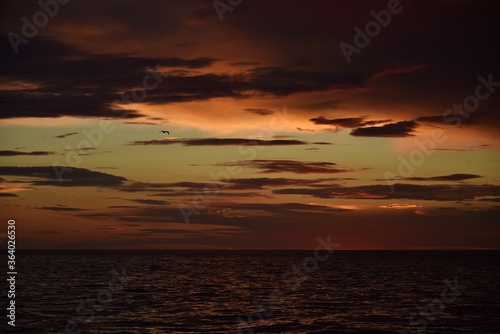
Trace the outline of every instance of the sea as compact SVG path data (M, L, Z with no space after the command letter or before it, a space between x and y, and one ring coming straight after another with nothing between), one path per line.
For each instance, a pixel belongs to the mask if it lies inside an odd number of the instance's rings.
M320 253L312 251L179 251L17 250L16 255L15 310L15 326L8 325L7 285L3 282L1 333L280 333L475 333L500 333L500 251L324 251Z

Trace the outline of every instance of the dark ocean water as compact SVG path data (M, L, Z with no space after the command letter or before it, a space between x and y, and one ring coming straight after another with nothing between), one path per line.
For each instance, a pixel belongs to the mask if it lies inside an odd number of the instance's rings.
M500 333L500 252L476 251L335 251L326 259L313 262L313 251L17 251L16 328L8 327L7 333L225 333L369 333ZM2 310L7 305L4 292L2 299ZM1 327L7 322L4 311Z

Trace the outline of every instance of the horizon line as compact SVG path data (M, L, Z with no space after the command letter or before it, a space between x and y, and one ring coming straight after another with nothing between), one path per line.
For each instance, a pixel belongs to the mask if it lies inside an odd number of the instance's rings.
M143 249L145 248L137 249L109 249L87 248L76 249L68 248L27 248L25 249L15 249L18 251L226 251L230 252L251 251L314 251L314 249ZM427 248L423 249L334 249L333 252L342 251L500 251L500 248Z

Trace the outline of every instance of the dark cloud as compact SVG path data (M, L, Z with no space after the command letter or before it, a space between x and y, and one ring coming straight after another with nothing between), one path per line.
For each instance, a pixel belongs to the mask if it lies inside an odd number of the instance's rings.
M337 88L369 88L372 97L355 95L335 97L313 103L299 103L311 110L337 109L354 101L364 110L372 107L395 116L407 106L425 107L432 113L439 114L442 101L463 101L465 87L481 73L498 73L498 45L494 43L499 10L479 5L473 6L452 6L442 1L430 3L411 3L411 15L404 14L405 20L393 20L390 27L360 54L353 55L353 63L346 67L346 61L338 46L341 41L353 43L353 26L365 24L374 4L368 1L359 1L354 4L313 1L314 13L305 21L301 15L305 4L289 4L279 0L270 5L257 1L220 25L212 4L197 1L169 2L150 1L147 11L137 10L143 7L137 1L100 3L93 1L65 6L65 14L52 21L48 35L55 35L53 40L40 35L23 46L23 53L4 52L5 82L18 80L38 84L39 88L19 92L5 91L23 106L3 113L0 117L80 115L84 117L119 117L110 105L120 92L128 91L140 82L144 66L162 64L169 71L184 71L169 75L158 89L149 93L145 103L167 103L201 101L214 98L239 98L254 95L284 96L305 92L322 92ZM216 45L222 38L245 50L256 49L256 55L263 54L260 48L273 51L272 62L245 52L232 58L206 47ZM100 27L102 32L93 37L111 50L127 50L122 45L130 45L126 53L95 54L79 49L76 45L88 46L86 31L97 31ZM236 71L206 73L218 61L237 66ZM142 56L149 54L182 54L187 48L194 59ZM25 6L10 1L12 13L5 15L18 18L24 16ZM79 27L75 37L68 38L63 32L73 23ZM430 11L434 16L425 28L418 25ZM166 40L166 45L183 47L157 48L153 41ZM9 29L19 31L19 19L13 20ZM288 15L279 18L270 14L284 9ZM191 29L194 24L204 32L203 37ZM128 117L140 117L139 111L130 110ZM337 126L354 126L346 121ZM154 52L143 50L151 44ZM119 32L104 26L120 27ZM443 89L431 89L438 83ZM204 73L193 71L202 68ZM120 6L119 12L112 6ZM259 25L252 24L257 18Z
M493 202L500 202L500 197L494 197L492 198L483 198L479 199L480 201Z
M119 190L125 192L149 192L154 193L149 196L169 196L173 197L182 196L191 196L195 195L201 191L211 190L220 188L226 192L221 191L217 193L217 196L257 196L257 193L237 193L233 191L246 190L258 190L275 187L292 186L321 186L321 184L356 180L356 178L337 177L310 179L284 178L270 178L264 177L262 178L232 178L227 180L215 182L186 182L162 183L132 182L118 187Z
M32 178L29 182L33 185L65 186L69 187L74 186L98 186L105 187L121 185L126 179L122 177L81 168L71 168L58 166L52 167L22 167L2 166L0 169L0 175L9 176L21 176L24 178ZM61 177L59 180L58 176L58 172Z
M350 212L351 210L327 206L296 203L248 203L226 202L214 202L204 208L196 209L197 214L190 215L191 224L198 224L232 226L238 226L241 232L252 227L245 224L260 225L265 225L265 223L257 218L262 217L271 216L275 218L291 218L295 217L299 214L306 214L310 217L331 217L331 213L339 213ZM98 217L106 217L106 219L113 219L120 222L133 223L184 223L181 211L176 207L170 207L143 206L114 212L109 211L100 213L77 213L76 216L89 218ZM186 201L185 204L187 209L193 203ZM218 217L214 221L214 216Z
M10 193L0 192L0 197L19 197L16 194Z
M18 55L8 51L1 61L4 69L0 83L20 81L32 83L38 88L31 88L0 91L9 101L9 108L1 112L0 118L33 117L59 117L64 116L122 118L137 118L142 116L138 111L129 109L118 109L113 105L120 97L122 92L131 92L134 87L141 86L144 78L152 69L156 70L158 65L164 69L161 84L153 90L147 91L147 99L143 102L154 104L200 101L215 98L237 98L255 95L286 96L294 93L324 91L337 87L344 89L361 85L370 75L357 73L352 74L294 70L286 67L263 67L251 69L236 74L194 73L188 70L207 68L218 60L210 57L201 57L194 59L184 59L176 57L143 57L127 54L91 54L77 48L43 36L39 36L29 42L29 50Z
M209 74L177 73L168 73L159 87L148 94L148 103L177 103L208 100L214 98L247 98L261 96L270 96L281 97L298 93L328 91L335 88L349 90L362 85L368 76L356 73L348 75L336 73L328 73L312 71L299 71L283 67L254 68L240 73L232 74L208 73Z
M313 162L289 160L244 160L244 161L216 164L219 165L248 167L262 170L261 173L282 173L286 172L300 174L329 174L351 172L350 170L340 169L336 167L337 163L325 162Z
M128 122L124 122L124 124L140 125L144 125L157 126L161 125L160 123L146 122L140 122L126 121Z
M39 88L31 88L11 90L0 90L1 94L9 101L9 107L0 114L0 118L31 117L52 117L69 116L92 117L125 118L135 118L141 116L137 111L116 109L111 105L120 98L121 92L130 92L135 87L142 85L144 77L158 65L168 68L198 69L208 67L217 60L204 57L194 59L182 59L177 57L163 58L154 58L142 57L124 54L104 55L92 55L72 46L41 36L36 38L29 41L29 52L16 54L9 52L2 58L3 70L1 83L7 84L11 82L22 81L36 84Z
M357 128L351 131L351 135L355 136L364 137L403 137L414 136L413 132L417 127L417 123L413 121L400 121L402 122L392 123L377 127L367 127Z
M380 124L385 123L392 122L392 120L388 119L384 119L386 120L376 120L366 121L361 125L364 126L368 126Z
M369 74L357 73L344 73L291 70L287 68L273 67L262 67L249 70L249 71L240 75L236 76L236 89L243 91L256 91L273 96L286 96L297 93L314 92L319 92L334 89L344 89L348 90L359 86L363 86L365 81L369 78Z
M343 118L331 119L326 119L323 115L315 118L311 118L310 121L318 125L331 125L342 128L354 128L368 126L373 125L390 122L390 120L375 120L365 121L366 117Z
M328 178L306 179L282 178L242 178L230 179L228 187L230 189L262 189L268 187L277 187L305 185L309 186L313 185L317 185L323 183L336 182L350 180L357 180L354 178L336 178Z
M482 107L473 112L469 112L462 106L460 106L461 111L447 111L444 115L422 116L415 119L418 122L430 125L439 126L472 126L470 125L479 126L490 126L493 124L498 124L500 121L500 117L498 116L497 107L483 108Z
M0 152L0 156L43 156L55 154L54 152L44 151L37 151L27 152L8 150L1 150Z
M182 221L182 216L178 208L170 207L148 206L138 206L140 207L126 208L121 209L123 210L89 213L76 214L81 217L91 218L98 217L105 217L108 219L112 218L118 221L131 223L152 222L162 223L171 222Z
M84 211L84 209L78 208L69 207L62 205L56 205L58 206L48 207L39 207L38 209L53 211L69 212Z
M393 75L404 74L413 72L428 68L430 67L430 64L416 64L418 65L399 67L393 68L381 71L381 72L375 74L372 78L374 80L382 78L388 76Z
M391 185L370 185L350 187L338 186L339 185L310 188L300 188L278 189L272 192L276 194L292 194L309 195L313 197L322 198L364 199L409 199L422 200L451 201L472 200L484 196L498 196L500 193L500 186L488 185L459 185L455 186L447 185L422 185L402 184L398 183Z
M275 111L264 109L246 108L248 109L244 109L244 111L255 114L262 116L265 116L270 115L275 113Z
M305 129L298 127L297 126L297 130L304 132L315 132L315 130L309 129Z
M122 191L129 192L134 193L132 192L154 191L173 191L171 188L173 187L171 183L159 183L139 182L130 182L132 183L123 184L118 188Z
M481 117L478 117L479 113L471 113L469 116L465 117L462 115L455 113L450 113L445 116L441 115L433 116L422 116L415 119L415 121L428 125L433 125L437 127L447 126L468 125L479 122Z
M436 116L423 116L416 118L417 123L418 122L426 123L441 124L443 125L448 124L446 125L451 125L450 123L445 121L443 115L440 115Z
M51 138L57 138L61 139L66 137L78 134L78 132L71 132L64 134L55 136Z
M340 127L349 128L355 128L361 126L362 126L364 118L347 118L331 119L327 119L322 116L320 116L316 118L311 118L310 121L316 124L321 125L335 125Z
M193 197L198 195L201 193L205 195L221 197L229 197L234 198L238 197L243 198L254 198L261 197L270 198L270 196L255 192L240 192L234 191L231 187L227 188L223 186L221 187L228 191L218 191L209 190L201 188L191 189L183 191L167 192L158 192L150 194L147 196L156 197L169 197L178 198L181 196L186 196ZM215 187L215 184L206 184L202 186L210 185Z
M161 200L143 199L133 199L129 200L140 204L153 205L164 205L169 203L166 201Z
M278 216L291 216L300 212L330 212L339 211L341 212L352 211L344 208L339 208L327 206L298 203L245 203L227 202L225 203L215 203L212 205L212 209L229 209L232 211L240 210L241 211L247 210L254 211L266 211L271 214Z
M232 138L197 138L193 139L185 138L179 139L166 139L160 140L138 141L132 142L131 145L159 145L182 144L186 146L225 146L229 145L260 146L277 146L300 145L305 145L309 143L297 140L288 140L280 139L268 140L254 139Z
M469 152L474 150L472 149L460 149L444 148L437 148L434 150L439 151L447 151L464 152Z
M466 174L456 173L458 174L453 174L441 176L429 177L412 177L393 179L384 179L386 180L390 180L399 181L403 180L412 181L461 181L479 178L483 177L478 175L472 174Z

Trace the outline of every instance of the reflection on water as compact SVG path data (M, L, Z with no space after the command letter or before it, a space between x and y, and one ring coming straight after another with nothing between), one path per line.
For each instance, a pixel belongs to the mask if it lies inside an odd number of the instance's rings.
M313 252L305 251L24 251L20 251L16 299L17 312L15 332L30 333L64 333L68 323L77 324L82 333L236 333L244 328L238 318L247 320L250 315L259 313L267 315L250 323L254 333L399 333L404 330L415 334L421 326L409 325L409 317L440 296L446 279L452 281L456 278L468 286L456 299L448 303L440 314L432 316L425 333L497 333L500 326L500 300L498 292L500 252L464 251L359 252L351 251L337 251L296 287L282 281L282 274L299 264ZM124 273L127 282L119 289L111 290L114 272ZM273 295L280 291L279 303Z

